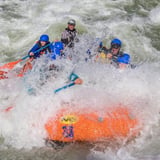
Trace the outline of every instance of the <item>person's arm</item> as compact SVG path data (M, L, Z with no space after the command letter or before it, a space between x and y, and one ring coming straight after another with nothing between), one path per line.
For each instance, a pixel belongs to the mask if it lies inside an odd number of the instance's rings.
M76 29L75 32L75 36L74 40L76 43L79 42L78 33Z
M106 58L111 59L113 58L113 52L112 54L111 49L107 49L105 50Z
M69 37L66 35L68 35L66 29L63 33L62 31L61 38L61 40L64 45L65 43L65 47L69 42Z
M69 42L68 38L65 39L61 38L62 43L63 43L66 47Z
M35 44L29 51L28 53L29 57L37 56L33 53L36 52L39 48L38 44Z
M102 48L99 48L100 57L104 59L106 58L111 59L112 57L112 53L109 52L111 51L104 46L100 47Z

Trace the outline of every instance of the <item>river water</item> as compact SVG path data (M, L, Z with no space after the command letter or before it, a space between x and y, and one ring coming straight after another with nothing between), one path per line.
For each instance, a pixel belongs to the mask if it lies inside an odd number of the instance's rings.
M160 102L160 75L159 71L160 67L160 47L159 42L160 38L160 0L154 0L150 1L142 0L102 0L98 1L94 0L75 0L71 1L67 0L48 0L44 1L40 0L35 1L29 0L0 0L0 41L0 65L25 57L28 51L41 34L45 33L49 34L51 42L60 38L61 34L70 18L75 19L77 23L76 27L79 33L80 41L75 47L75 53L78 55L73 55L73 62L66 59L58 60L54 62L60 69L51 73L44 68L51 63L46 64L46 56L38 59L32 72L24 78L14 78L0 81L0 159L5 160L27 160L31 159L38 160L80 160L84 159L89 160L156 160L160 159L160 126L159 122ZM44 125L49 117L53 115L64 106L64 104L74 107L88 106L102 110L102 106L108 107L122 104L131 108L139 120L140 124L140 134L128 143L127 138L118 140L118 142L113 141L95 144L79 143L70 144L56 150L46 145L44 140L47 136ZM131 55L132 63L138 66L134 69L127 69L122 71L107 64L95 63L90 59L87 64L84 59L87 57L86 51L89 47L93 52L99 42L95 40L99 37L108 48L111 39L115 37L121 39L123 43L122 49ZM55 95L54 90L66 84L67 78L73 70L83 79L84 83L80 86L75 86L62 91ZM28 94L28 88L34 88L37 94ZM16 66L17 69L23 67L24 61ZM12 105L12 110L8 112L3 111ZM14 73L9 76L13 77ZM49 77L46 81L46 76Z

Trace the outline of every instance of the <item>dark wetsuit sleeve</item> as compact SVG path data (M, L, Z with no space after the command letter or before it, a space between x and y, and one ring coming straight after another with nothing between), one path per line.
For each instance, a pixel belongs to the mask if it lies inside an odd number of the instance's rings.
M63 31L61 35L61 39L62 43L64 43L66 46L69 42L69 34L67 30Z
M62 43L64 43L66 45L69 43L68 38L65 39L61 38Z

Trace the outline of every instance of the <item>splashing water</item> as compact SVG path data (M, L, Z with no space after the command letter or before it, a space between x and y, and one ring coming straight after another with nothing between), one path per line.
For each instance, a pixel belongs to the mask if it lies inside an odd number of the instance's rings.
M0 2L0 22L1 26L0 33L0 38L1 44L0 48L1 56L0 61L1 65L21 58L26 55L28 51L41 34L46 33L50 35L50 40L60 39L61 33L66 26L68 19L73 18L77 21L77 27L80 37L80 42L75 45L73 60L63 59L59 59L54 63L58 66L58 70L54 71L48 71L47 69L53 62L48 60L44 55L35 62L34 69L23 78L13 78L0 81L0 143L0 159L5 159L23 157L24 159L31 158L35 156L39 159L65 159L78 159L97 160L114 159L119 160L152 159L159 159L159 130L160 92L159 63L159 35L160 31L159 26L160 19L159 14L160 10L158 0L153 0L152 2L128 0L111 1L107 0L97 1L88 1L49 0L43 1L39 0L34 2L30 0L22 1L17 0L13 2L7 0ZM44 140L47 136L44 126L48 118L62 108L64 103L75 104L80 104L76 107L90 106L90 108L98 107L101 111L103 106L107 107L118 104L122 104L131 108L140 121L142 129L139 136L128 144L126 139L121 140L120 146L109 141L110 145L106 144L97 144L92 146L85 144L72 144L65 147L59 151L54 150L45 146ZM103 40L104 45L109 47L110 40L115 37L120 38L123 43L123 50L131 55L132 63L138 66L134 69L128 69L121 71L107 64L94 63L94 59L84 62L87 56L86 52L88 48L94 51L100 41ZM62 91L55 95L54 90L64 85L68 81L68 77L73 70L83 79L84 83L80 86L77 85L68 89ZM28 94L28 89L34 89L35 94ZM3 112L7 107L14 107L8 112ZM16 67L21 69L23 62ZM95 41L98 36L99 40Z

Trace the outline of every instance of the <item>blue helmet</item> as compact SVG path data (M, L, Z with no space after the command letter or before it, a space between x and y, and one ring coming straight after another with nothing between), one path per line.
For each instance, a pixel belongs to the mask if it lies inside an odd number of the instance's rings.
M122 44L121 40L117 39L113 39L111 42L111 46L117 45L117 46L121 47L122 45Z
M49 42L49 36L45 34L43 35L41 35L39 40L41 41L48 42Z
M129 55L125 53L126 54L121 55L123 56L118 57L117 62L127 64L129 64L130 60L130 55Z

